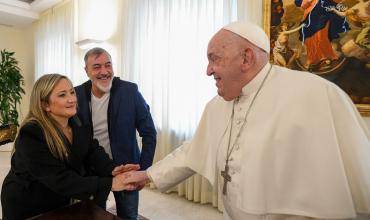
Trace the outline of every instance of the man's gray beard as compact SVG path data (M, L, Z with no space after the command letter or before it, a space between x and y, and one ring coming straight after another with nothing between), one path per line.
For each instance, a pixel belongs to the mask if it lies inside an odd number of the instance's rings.
M95 83L95 85L96 85L98 89L105 93L111 92L110 91L110 90L112 86L112 81L113 81L112 79L107 87L105 87L103 86L98 83Z

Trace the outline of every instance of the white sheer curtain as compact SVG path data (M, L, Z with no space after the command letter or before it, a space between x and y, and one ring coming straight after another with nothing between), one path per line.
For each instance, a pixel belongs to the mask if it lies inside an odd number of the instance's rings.
M216 93L216 88L214 84L214 80L206 75L207 58L206 54L208 42L214 33L226 23L236 19L236 1L227 0L126 0L125 35L123 46L123 77L130 81L136 82L150 106L158 132L158 142L155 157L155 161L159 160L179 146L183 141L191 138L196 128L205 105ZM187 199L202 203L210 203L222 209L218 196L217 187L213 190L208 181L198 175L194 175L183 183L177 186L174 190L178 191L179 195L184 195Z
M73 1L65 1L67 2L44 13L35 25L35 79L37 79L41 76L48 73L60 73L66 75L72 79L71 75L73 72L73 58L74 22L74 6Z

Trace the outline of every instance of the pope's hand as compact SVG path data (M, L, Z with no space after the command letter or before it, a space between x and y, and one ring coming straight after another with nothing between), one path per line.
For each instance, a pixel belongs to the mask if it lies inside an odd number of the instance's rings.
M128 172L124 172L126 173L121 173L114 176L112 180L112 184L111 191L118 191L129 190L131 191L136 189L137 187L138 186L134 183L130 183L126 181L126 180L128 176ZM131 172L133 172L132 170Z
M122 165L115 167L113 171L112 172L112 176L115 176L121 173L127 172L130 171L135 171L140 169L140 165L136 164L125 164L127 165Z
M141 190L145 185L145 184L150 182L149 178L146 172L147 171L131 171L126 173L125 172L126 177L124 181L126 182L124 183L131 185L135 185L135 186L137 190Z

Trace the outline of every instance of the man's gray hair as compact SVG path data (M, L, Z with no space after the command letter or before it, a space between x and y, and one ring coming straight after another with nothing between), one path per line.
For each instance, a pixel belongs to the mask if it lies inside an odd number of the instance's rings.
M98 47L94 47L96 48L93 48L87 51L87 52L84 57L85 66L87 65L87 61L90 56L95 55L95 57L99 57L100 55L104 53L108 54L108 55L111 60L111 56L105 49Z

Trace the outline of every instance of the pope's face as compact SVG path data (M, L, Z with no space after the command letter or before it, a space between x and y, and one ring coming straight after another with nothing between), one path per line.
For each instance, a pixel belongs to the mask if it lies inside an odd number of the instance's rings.
M235 45L230 42L230 32L223 30L221 30L213 37L208 46L207 54L208 58L207 75L209 76L213 76L216 82L216 86L218 89L218 94L222 97L227 101L232 100L239 96L241 91L242 85L241 80L242 74L241 69L243 62L243 58L242 54Z
M97 56L93 54L88 57L86 64L85 70L88 76L92 82L92 92L96 97L100 97L102 96L107 92L109 92L112 84L113 75L114 75L112 66L111 57L105 52Z

